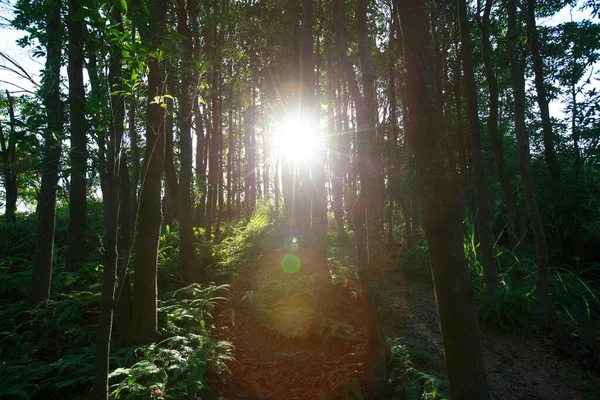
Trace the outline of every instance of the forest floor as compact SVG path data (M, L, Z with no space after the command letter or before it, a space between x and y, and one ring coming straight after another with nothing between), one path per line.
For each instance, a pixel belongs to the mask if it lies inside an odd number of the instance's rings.
M266 251L258 261L243 268L233 280L227 298L217 311L214 323L217 336L233 344L235 361L230 364L231 375L210 378L215 397L229 399L297 400L346 398L359 400L363 378L361 373L365 344L364 320L358 283L352 276L345 276L342 284L328 285L321 279L324 266L310 251L299 251L300 269L294 273L282 270L282 260L288 253L282 250ZM490 388L495 400L528 399L578 399L593 400L600 389L600 376L593 366L585 368L558 355L545 333L539 330L524 334L505 334L482 327L482 344ZM412 364L419 369L443 373L443 352L433 288L430 282L405 277L396 267L385 272L384 305L384 335L410 347Z

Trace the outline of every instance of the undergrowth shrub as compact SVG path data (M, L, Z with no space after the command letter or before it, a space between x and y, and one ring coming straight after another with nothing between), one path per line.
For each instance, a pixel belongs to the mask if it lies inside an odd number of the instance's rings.
M388 343L389 352L388 357L388 386L394 394L394 398L402 400L440 400L449 399L448 383L447 378L444 372L444 366L442 361L422 350L408 344L399 339L395 339Z
M505 331L514 331L529 327L532 321L540 322L541 315L536 295L536 266L534 249L527 249L520 254L506 248L495 245L494 250L500 284L500 290L490 297L486 292L484 275L479 252L479 243L476 239L475 228L472 218L468 216L465 221L464 253L473 281L479 319L483 324ZM558 313L575 324L583 324L600 319L600 263L589 263L572 266L552 267L549 272L551 295ZM405 247L400 250L397 261L399 268L413 278L421 278L430 277L431 269L427 242L421 239L411 247Z
M399 251L396 263L402 271L412 277L420 279L431 279L431 264L429 255L428 244L425 239L421 239L411 246L404 245Z
M110 373L110 396L114 399L143 399L154 398L187 399L192 398L208 388L206 384L206 372L212 371L218 374L229 371L226 362L233 360L231 343L214 339L209 333L206 320L211 317L216 302L222 298L218 296L228 287L211 285L206 287L194 284L164 295L159 303L159 336L162 340L156 343L134 349L131 353L131 358L127 360L128 367L120 367Z
M269 229L271 228L275 219L275 214L273 206L269 203L265 201L259 201L250 220L241 219L225 222L222 226L222 232L225 237L220 243L214 246L214 255L216 260L208 270L215 275L229 275L238 272L241 267L256 260L259 256Z
M344 239L340 238L336 230L332 229L328 231L328 264L333 285L339 285L350 290L351 296L357 297L360 291L358 281L358 277L356 263L356 252L355 245L351 236Z

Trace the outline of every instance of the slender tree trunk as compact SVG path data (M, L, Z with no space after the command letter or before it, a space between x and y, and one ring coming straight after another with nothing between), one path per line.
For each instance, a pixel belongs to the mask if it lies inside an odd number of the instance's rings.
M485 70L489 93L489 114L487 122L487 127L495 160L496 168L502 191L508 220L509 245L514 250L518 242L517 202L515 193L510 181L505 167L504 150L502 136L498 128L499 90L495 70L492 59L490 39L490 16L493 0L486 0L483 16L478 22L481 31L482 51Z
M206 187L206 158L204 157L205 151L205 146L207 146L207 142L204 135L204 129L203 118L200 111L199 100L196 100L194 104L195 127L196 139L196 157L195 161L196 169L196 177L198 190L200 199L195 210L195 221L197 226L204 226Z
M191 90L196 78L194 71L194 50L191 32L188 26L187 15L196 15L195 9L196 4L193 0L189 0L186 8L183 0L177 0L178 32L182 37L184 56L181 62L183 76L179 101L180 139L180 160L179 189L178 197L179 201L179 227L180 233L179 240L180 262L183 268L184 279L187 284L202 282L206 279L196 259L196 253L194 245L194 239L192 211L192 163L193 155L191 131L193 112L193 94Z
M118 258L117 281L115 315L115 324L121 345L125 345L131 324L132 312L132 304L129 274L127 270L128 266L135 223L133 217L129 214L133 208L131 204L132 201L130 177L127 163L125 159L121 159L119 169L119 231L117 247L118 251Z
M173 117L174 111L174 101L169 98L165 98L167 112L165 118L165 148L164 163L165 191L163 208L164 216L160 230L164 232L166 225L173 226L173 219L177 216L179 209L179 183L174 161L174 122ZM172 95L178 90L177 72L177 68L167 66L166 72L167 92Z
M45 72L42 84L41 92L47 120L47 125L44 135L45 156L42 168L41 188L38 196L37 213L37 220L34 255L32 271L32 282L30 294L30 304L35 305L41 302L45 302L49 299L52 273L55 224L56 200L60 157L61 153L61 140L63 136L63 105L60 98L60 76L62 37L60 18L60 12L61 4L60 0L50 0L45 3L46 11L46 57Z
M245 185L244 212L245 218L249 220L254 210L253 204L254 204L256 194L255 189L255 173L256 169L255 166L254 147L252 140L255 120L254 111L255 111L253 105L246 110L245 125L245 134L244 145L246 154L245 177Z
M491 223L492 219L486 182L485 168L479 123L477 97L477 91L475 85L469 24L466 0L458 0L458 10L461 40L461 49L464 72L464 86L467 103L468 127L471 138L471 143L475 180L475 189L477 205L477 221L481 252L482 263L486 284L487 293L491 295L499 288L499 284L496 261L494 255Z
M96 358L93 395L95 400L108 400L108 388L109 360L114 308L116 299L117 267L119 262L118 235L120 204L120 156L124 130L125 110L123 98L119 95L110 94L111 123L107 157L107 190L108 198L104 198L104 213L105 235L103 240L104 248L104 267L98 327L96 337ZM108 79L111 91L121 89L122 62L122 51L117 45L110 49L111 56ZM121 34L123 31L121 14L119 7L111 0L111 17Z
M334 79L333 63L330 60L327 70L327 92L329 99L327 111L327 120L328 134L330 138L331 194L332 198L334 218L338 235L341 239L345 239L346 235L343 218L343 168L341 155L344 154L341 144L342 140L342 131L338 124L338 129L336 129L336 121L334 111L339 105L339 100L336 96L336 91Z
M228 216L233 216L232 212L233 206L233 187L232 182L234 162L235 146L235 136L233 124L233 102L231 102L228 119L228 125L229 130L228 139L227 165L226 169L227 193L227 203L226 207ZM230 90L230 96L232 96L232 90Z
M580 181L581 169L581 153L579 139L579 133L576 120L577 116L577 99L576 82L574 78L570 90L572 103L571 108L571 130L574 146L574 154L575 158L574 162L575 178L575 185L579 186Z
M13 99L8 90L6 90L6 94L9 108L9 120L10 128L8 142L6 140L0 123L0 136L1 150L3 168L3 172L5 195L6 204L5 205L5 220L7 224L16 223L16 217L18 193L18 175L16 166L14 164L16 160L16 146L18 139L16 129L16 124Z
M535 187L530 160L530 144L525 121L526 102L525 95L524 58L520 54L517 44L516 15L516 0L507 0L508 6L508 24L507 37L509 48L509 57L511 69L511 77L514 95L514 105L515 133L517 138L518 154L518 161L525 202L535 242L537 267L536 284L536 291L542 311L552 330L560 350L565 356L578 359L579 354L572 342L565 328L557 314L550 296L549 279L549 264L547 242L535 195Z
M403 39L407 80L409 117L414 128L414 137L408 139L414 146L422 208L423 225L428 242L444 348L451 399L488 400L489 396L483 359L481 352L472 286L464 257L461 202L454 174L450 169L446 153L443 147L442 130L443 123L435 70L434 54L430 38L426 7L422 0L397 0Z
M356 107L357 121L358 168L361 186L360 197L353 207L353 221L356 243L358 273L362 291L367 319L367 358L365 370L370 398L383 399L385 395L386 372L385 367L385 344L379 320L379 307L377 281L373 275L376 254L370 250L377 248L374 243L378 240L375 226L378 222L379 216L377 208L379 204L376 197L377 186L375 166L378 156L376 142L376 113L373 72L370 65L370 48L366 39L366 24L367 2L360 0L357 5L357 31L359 39L359 50L363 75L364 98L360 93L354 73L354 68L347 54L342 24L342 14L340 0L334 0L334 16L337 47L348 82L351 95Z
M137 100L136 96L133 96L129 105L128 122L130 140L131 160L131 172L130 185L131 187L130 192L131 196L130 207L130 217L132 226L135 225L138 203L138 188L140 177L140 162L139 138L135 123L135 113L137 106Z
M68 68L70 120L70 137L71 147L70 158L71 162L68 241L66 261L66 269L72 271L77 269L86 259L86 222L87 182L86 178L87 166L87 126L85 116L85 92L83 78L84 45L83 22L80 0L69 0L69 14L67 23L69 40L68 55Z
M156 59L149 59L148 90L148 101L146 113L146 146L139 206L138 231L135 244L136 254L134 267L133 314L133 320L129 335L129 342L133 344L149 344L155 340L157 329L157 277L158 247L161 223L161 178L164 164L165 144L164 111L160 104L153 101L155 97L164 95L164 66ZM150 5L151 15L149 28L144 36L149 45L158 46L161 40L166 18L167 5L165 0L152 0Z
M530 48L533 60L533 68L535 75L535 84L537 96L537 102L540 109L544 147L545 158L550 177L552 190L556 194L560 193L561 187L561 182L560 169L555 149L554 136L549 110L549 101L544 84L544 69L542 57L540 53L540 46L537 29L535 15L535 0L527 0L527 7L524 13L527 27L528 44Z

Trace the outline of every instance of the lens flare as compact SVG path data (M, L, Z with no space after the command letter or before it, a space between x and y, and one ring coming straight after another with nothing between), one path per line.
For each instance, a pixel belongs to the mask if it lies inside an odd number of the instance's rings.
M283 257L281 264L283 271L287 273L288 274L294 274L300 269L301 263L299 257L294 254L288 254Z
M291 252L297 252L299 249L300 244L298 238L296 237L287 237L284 241L284 247L286 251Z

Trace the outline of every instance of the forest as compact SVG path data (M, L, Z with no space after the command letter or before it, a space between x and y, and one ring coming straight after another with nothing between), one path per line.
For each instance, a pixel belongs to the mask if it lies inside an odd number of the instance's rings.
M2 0L2 27L22 33L13 47L23 49L40 68L37 72L1 48L0 59L0 219L0 399L354 399L504 400L515 399L600 399L600 2L591 0Z

